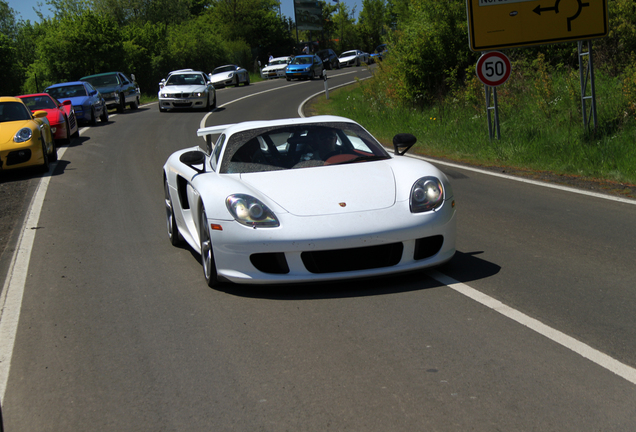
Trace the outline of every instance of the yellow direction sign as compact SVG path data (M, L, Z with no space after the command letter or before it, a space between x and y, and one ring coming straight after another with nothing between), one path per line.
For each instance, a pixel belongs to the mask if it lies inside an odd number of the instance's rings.
M607 36L609 30L607 0L467 0L467 7L470 49L474 51L486 51L524 46L548 44L560 42L584 40Z

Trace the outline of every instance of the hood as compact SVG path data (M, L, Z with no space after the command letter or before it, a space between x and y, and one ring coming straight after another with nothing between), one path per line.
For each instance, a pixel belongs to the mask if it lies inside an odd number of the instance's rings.
M356 55L350 55L352 56L341 57L340 56L339 61L349 61L356 58L358 56Z
M13 143L13 138L17 132L21 129L25 127L31 127L33 130L33 126L32 120L18 120L20 121L0 122L0 143L5 143L9 142Z
M311 68L312 64L291 64L287 66L287 69L292 70L305 70L309 68Z
M51 124L55 124L60 123L62 119L59 117L63 117L58 109L40 109L38 110L31 110L32 114L36 112L37 111L45 111L47 114L46 118L48 119Z
M207 86L197 85L169 85L163 87L160 91L160 93L180 94L182 93L187 94L199 92L205 92Z
M59 101L62 102L66 100L70 100L73 106L79 106L87 104L88 100L88 96L77 96L79 97L66 98L62 100Z
M216 81L225 80L230 78L230 74L232 74L232 77L235 72L236 71L231 71L229 72L223 72L212 75L211 79L212 81Z
M361 163L258 173L241 174L241 180L254 189L259 191L290 213L299 216L314 216L371 211L390 207L394 205L396 200L396 181L392 170L388 164L381 161Z
M275 71L279 70L284 69L289 65L287 64L276 64L278 65L266 66L267 67L263 68L263 72L271 71Z
M118 86L114 86L111 85L107 86L95 86L93 87L99 91L99 92L103 94L117 92L118 90Z

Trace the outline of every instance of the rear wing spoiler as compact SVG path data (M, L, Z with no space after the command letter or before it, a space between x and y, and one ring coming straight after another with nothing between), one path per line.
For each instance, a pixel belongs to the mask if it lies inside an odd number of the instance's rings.
M234 124L227 124L223 125L219 125L202 128L197 129L197 136L204 137L206 143L206 149L208 154L212 154L212 135L220 134Z

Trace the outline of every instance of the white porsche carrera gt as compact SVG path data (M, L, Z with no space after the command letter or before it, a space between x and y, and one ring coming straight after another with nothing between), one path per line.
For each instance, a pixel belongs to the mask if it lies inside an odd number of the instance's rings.
M454 195L447 177L430 163L403 155L417 141L412 134L397 134L394 139L395 154L391 155L360 125L349 119L333 116L246 122L198 129L198 135L206 138L206 151L196 147L178 151L171 155L164 166L165 203L168 233L173 246L185 241L201 256L205 279L210 287L224 281L248 284L290 283L334 280L397 273L435 266L450 260L455 252L456 224ZM220 135L213 146L212 135Z

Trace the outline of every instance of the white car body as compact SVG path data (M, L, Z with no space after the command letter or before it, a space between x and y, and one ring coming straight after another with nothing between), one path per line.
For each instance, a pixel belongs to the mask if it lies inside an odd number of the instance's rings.
M236 65L226 65L215 68L211 74L210 72L210 80L216 88L233 85L237 86L242 83L246 86L250 84L249 74L247 70Z
M350 50L342 53L339 58L340 67L355 66L359 66L363 63L369 63L369 54L365 52L358 50Z
M285 69L291 60L291 57L278 57L269 62L268 65L261 70L261 75L263 79L285 77Z
M336 280L383 275L421 269L441 264L452 258L455 252L456 222L453 192L447 177L431 164L414 158L390 155L364 128L349 119L332 116L247 122L199 129L197 134L208 139L208 150L204 152L198 147L181 150L171 155L164 166L164 182L168 231L173 245L184 239L202 258L206 278L210 287L221 281L250 284L287 283ZM331 163L320 160L314 138L317 132L327 128L339 132L335 146L340 153L328 157ZM253 143L251 157L289 158L294 167L271 166L272 159L248 162L243 157L244 143ZM213 134L221 134L213 148L210 141ZM371 161L359 161L361 155L371 157ZM426 183L431 189L415 188Z
M216 92L214 87L209 80L209 76L202 72L189 69L185 69L171 72L166 79L162 79L158 95L159 103L159 111L164 112L170 109L200 109L207 110L216 108Z

